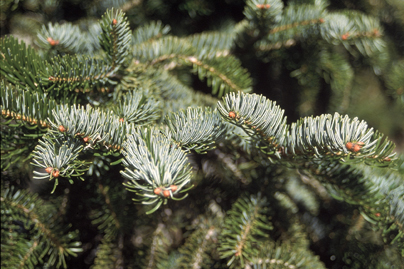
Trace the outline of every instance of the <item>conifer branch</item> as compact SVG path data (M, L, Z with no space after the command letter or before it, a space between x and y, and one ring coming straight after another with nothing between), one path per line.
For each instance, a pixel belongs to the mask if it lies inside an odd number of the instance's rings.
M112 109L116 115L120 116L120 119L126 122L135 124L137 126L149 124L161 117L160 116L159 101L156 101L152 96L148 96L140 89L130 91L119 100L118 106L113 106Z
M160 63L168 59L173 59L181 55L192 55L195 53L195 49L188 43L177 37L171 36L166 36L150 42L144 42L134 46L133 53L133 57L138 59L143 62L147 62L151 65L155 65Z
M302 4L298 5L294 4L290 4L289 6L284 9L281 20L270 29L266 34L266 40L273 42L285 41L291 39L296 39L304 33L308 32L310 28L314 28L324 23L326 19L324 10L325 6L323 4L315 5Z
M68 136L66 141L64 137L57 137L50 134L43 136L42 140L39 140L39 145L34 149L32 164L43 169L42 171L34 170L34 179L48 179L50 180L55 179L54 187L52 193L58 184L59 177L69 178L72 176L81 176L86 169L87 171L86 165L87 166L86 162L77 160L78 155L82 151L83 147L82 142Z
M166 203L169 198L177 200L185 198L187 194L181 198L174 197L175 194L187 191L187 189L182 189L190 182L191 170L185 152L179 148L160 133L159 129L140 129L132 135L128 136L123 145L122 155L126 158L122 161L126 169L120 173L130 181L124 184L127 189L134 192L140 197L136 200L148 205L156 204L155 207L147 212L149 214L158 209L163 202Z
M138 58L140 61L148 63L152 66L157 66L168 61L172 62L163 68L167 69L171 69L178 64L182 64L193 65L195 74L196 72L202 81L206 77L208 86L212 86L212 93L220 96L230 91L250 91L251 84L251 80L247 71L241 67L241 63L235 58L230 55L222 57L223 51L218 51L213 46L218 42L214 35L212 34L189 40L168 36L149 43L142 43L134 48L134 57ZM212 43L212 47L208 52L206 49L198 51L193 47L194 43L200 44ZM195 55L200 55L201 58L196 58ZM210 59L214 53L215 57ZM226 43L220 46L226 46Z
M110 188L101 184L98 184L98 188L99 192L102 196L105 202L102 210L98 211L94 213L92 223L98 226L98 229L105 232L104 238L108 237L113 239L117 234L121 226L120 222L117 215L116 211L113 207L111 199L109 193Z
M283 115L283 110L265 98L254 94L250 95L242 93L235 94L231 93L223 98L224 104L218 102L218 109L224 119L244 129L248 135L262 144L257 145L266 155L281 158L281 155L296 158L299 154L305 159L339 160L343 162L348 162L354 160L364 160L375 164L388 165L396 154L392 152L395 145L381 134L377 132L375 134L372 128L367 128L367 123L356 118L351 120L348 116L341 117L337 112L333 115L323 115L316 117L306 117L288 126Z
M110 79L116 71L116 69L108 65L103 61L92 58L73 56L66 55L62 57L54 57L51 61L52 67L46 73L42 75L41 81L43 85L51 89L88 92L96 85L103 85L108 82L113 83Z
M221 235L219 250L222 258L226 258L231 257L227 264L227 265L236 266L239 262L242 267L252 259L256 255L258 250L253 246L259 243L259 239L264 238L269 235L263 231L272 229L272 224L269 223L268 219L265 215L266 210L266 199L258 195L257 197L253 196L249 198L242 197L235 202L232 208L228 213L228 217L225 221L222 234Z
M255 140L258 140L264 144L260 147L270 154L280 155L277 149L282 146L284 142L287 129L285 116L283 118L284 111L282 110L272 102L261 96L253 94L246 94L238 92L237 95L234 93L227 94L223 99L224 104L218 101L218 110L224 119L235 125L241 127L250 136Z
M23 41L19 42L15 37L9 36L1 38L0 49L1 53L0 60L0 72L9 82L15 85L19 85L23 88L27 87L33 91L43 93L45 90L39 78L38 74L44 70L46 70L50 67L47 62L42 60L39 55L31 46L27 46Z
M219 57L225 57L229 55L235 39L236 37L234 29L233 31L224 33L220 32L207 32L199 34L195 34L191 36L183 39L188 42L189 42L196 51L195 57L199 59Z
M316 158L329 159L338 159L343 162L349 162L353 160L364 160L374 164L388 165L396 154L392 152L395 146L394 144L378 132L374 133L373 128L368 128L366 121L360 121L356 118L350 119L347 115L343 117L336 112L334 116L328 115L323 115L315 118L309 117L300 120L296 123L292 123L288 137L285 153L299 154L304 152L308 156L312 156Z
M362 215L371 223L380 225L384 222L394 221L402 230L404 225L404 214L401 209L404 205L404 197L396 194L401 192L403 188L404 180L403 176L396 172L392 171L386 171L362 165L349 166L345 165L330 165L326 168L320 168L320 175L324 177L320 181L332 184L328 186L330 191L334 198L341 199L349 203L360 205Z
M208 86L212 86L212 94L217 94L220 99L225 93L232 92L238 92L240 91L247 92L251 91L251 84L252 82L247 71L241 68L241 64L232 56L228 56L223 58L216 58L209 60L199 60L194 57L187 57L185 60L193 64L194 68L194 72L198 74L198 75L201 80L206 78Z
M146 259L146 263L145 268L150 269L157 268L157 265L161 264L161 262L167 258L167 246L169 245L166 238L166 234L164 234L165 225L161 223L159 223L156 229L153 234L152 239L147 258Z
M137 46L142 43L148 42L149 44L168 34L170 30L170 26L166 25L163 25L161 21L153 21L151 22L138 28L133 32L134 40L134 45Z
M117 268L122 265L122 261L118 258L121 256L119 252L119 248L115 242L109 237L104 237L101 241L100 245L98 246L96 258L94 261L94 269L113 268Z
M275 23L279 21L284 5L282 1L278 0L251 0L247 2L243 13L249 22L249 29L257 29L261 31L269 25L273 25Z
M404 78L402 75L402 71L404 68L404 60L402 60L392 64L388 73L387 74L387 87L389 88L389 92L391 96L392 96L396 99L401 111L404 111Z
M189 108L185 111L179 111L166 118L165 122L168 126L170 132L169 136L177 145L184 148L188 151L193 150L200 154L212 149L214 148L214 144L226 130L226 127L222 121L216 110L212 111L209 107L205 109L201 108Z
M325 266L319 261L318 257L314 256L308 251L297 250L292 244L288 243L282 243L284 244L270 242L265 248L261 250L262 257L256 258L250 263L253 269L258 269L281 268L287 269L308 268L325 268Z
M94 109L90 106L84 107L63 105L65 106L59 106L52 112L54 116L54 120L50 122L53 132L60 133L65 133L72 137L82 138L86 144L86 148L92 148L98 145L102 145L109 149L113 150L120 149L123 142L127 134L130 134L134 130L134 126L130 123L122 122L119 117L111 111L104 112L99 109Z
M208 252L213 249L216 244L215 241L217 242L218 230L219 229L212 225L207 226L205 222L204 224L195 231L188 237L187 241L179 251L182 255L179 259L178 263L180 268L190 268L194 269L203 268L210 268L211 259L209 256Z
M56 102L46 94L33 93L20 89L19 86L13 87L10 85L6 85L3 80L0 85L1 101L1 112L3 117L7 119L12 118L17 121L26 122L31 127L35 127L43 132L45 130L50 127L46 120L48 117L52 117L50 111L56 107Z
M100 39L101 46L106 53L108 62L112 65L113 69L118 68L125 63L129 55L132 37L132 33L124 13L120 10L115 11L112 9L106 12L102 18L101 23L102 33Z
M3 243L3 236L7 232L10 245L5 245L11 252L19 250L19 240L23 240L23 244L28 244L29 247L24 254L19 257L23 257L17 264L24 266L34 265L47 255L49 265L54 265L58 268L62 267L66 268L66 263L65 258L69 256L77 256L76 252L81 252L80 243L73 240L77 240L77 234L70 232L66 233L59 222L53 222L51 226L48 225L46 220L56 213L54 208L49 205L45 205L44 201L40 199L34 193L34 195L22 190L15 191L13 187L5 190L2 189L1 202L2 211L7 212L8 218L2 218L2 245ZM25 227L10 226L10 220L20 221ZM26 229L29 235L27 239L24 240L21 234L21 228ZM9 259L2 255L5 261L2 260L2 265L6 264ZM3 225L6 225L10 230L3 230ZM12 232L16 232L13 237ZM12 263L8 265L16 265Z
M44 49L49 50L55 50L59 53L63 53L74 54L87 52L88 44L85 44L88 42L87 35L81 31L79 27L70 23L65 23L61 25L57 23L53 24L49 22L47 26L43 25L41 30L37 33L37 45Z

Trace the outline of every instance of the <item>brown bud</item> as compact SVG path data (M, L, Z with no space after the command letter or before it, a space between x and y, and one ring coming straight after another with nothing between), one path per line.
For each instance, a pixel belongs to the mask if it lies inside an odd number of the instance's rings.
M168 190L164 190L163 193L164 197L166 197L166 198L170 196L170 191Z
M160 195L161 191L161 188L156 188L155 190L154 188L154 192L156 195Z
M53 168L51 167L47 167L45 170L46 172L50 174L52 172Z
M66 130L66 128L62 125L61 124L58 128L59 131L61 132L65 132Z
M354 144L353 149L352 151L355 152L359 152L361 148L361 146L357 144Z
M174 192L179 188L175 185L170 185L170 187L172 191L173 192Z

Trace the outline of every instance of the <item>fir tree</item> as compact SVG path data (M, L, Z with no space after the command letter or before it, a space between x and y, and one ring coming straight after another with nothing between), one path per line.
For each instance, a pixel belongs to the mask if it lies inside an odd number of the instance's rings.
M97 1L86 3L50 1L40 4L34 1L2 1L2 25L6 31L0 39L1 141L1 265L5 268L346 268L401 268L404 257L404 158L395 147L396 133L403 133L404 107L402 41L388 31L404 32L403 5L398 1L379 1L376 8L364 0L348 9L322 0L303 1L249 0L244 3L228 4L235 12L221 11L221 2L188 0L175 3L156 1ZM356 107L357 99L373 100L362 91L364 74L381 83L386 104L391 107L389 116L391 141L378 127L355 116L367 114ZM83 18L75 22L56 22L68 7L84 11ZM20 13L24 8L43 15L42 21L35 21L35 16ZM201 32L196 26L205 23L204 18L217 18ZM393 15L391 23L375 9ZM27 31L20 36L15 29Z

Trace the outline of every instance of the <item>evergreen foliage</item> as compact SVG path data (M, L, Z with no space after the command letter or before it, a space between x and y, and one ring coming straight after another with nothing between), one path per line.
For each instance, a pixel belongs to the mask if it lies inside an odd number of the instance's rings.
M340 268L399 268L404 262L404 159L399 135L404 133L403 46L391 32L392 28L404 34L404 21L397 16L404 7L395 1L378 1L379 8L392 16L394 25L372 9L373 1L363 0L351 9L341 9L334 1L314 0L301 1L255 0L226 4L237 11L223 10L221 1L184 0L177 3L157 1L72 1L3 1L0 18L7 31L0 38L1 146L1 266L8 268ZM360 120L366 114L358 109L375 94L360 94L368 85L363 82L363 72L379 82L385 106L375 113L385 113L390 129L373 120ZM16 22L24 9L41 14L41 19L27 28ZM61 15L69 7L83 11L80 20L61 23Z

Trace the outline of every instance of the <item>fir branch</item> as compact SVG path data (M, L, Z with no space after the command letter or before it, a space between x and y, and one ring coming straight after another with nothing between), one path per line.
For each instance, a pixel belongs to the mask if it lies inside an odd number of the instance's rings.
M282 1L278 0L248 0L243 13L249 22L249 29L254 30L252 29L257 29L262 32L268 25L272 25L280 20L284 5Z
M113 69L118 68L124 64L130 54L130 49L132 38L132 33L129 27L129 24L125 15L121 10L115 10L111 9L106 11L101 20L100 25L101 23L102 33L100 39L101 46L106 53L108 62L112 65Z
M312 160L338 160L345 162L356 160L364 160L372 164L389 165L396 153L392 152L395 146L394 144L378 132L374 133L373 128L368 128L366 121L360 121L356 118L351 120L348 116L341 117L337 112L333 115L323 115L316 117L307 117L287 126L283 117L283 110L262 96L240 93L236 94L232 93L223 98L224 104L218 102L218 109L224 119L244 129L248 135L261 143L257 146L269 156L273 155L279 158L289 156L301 155L306 161L308 157Z
M49 22L47 26L43 25L41 30L37 33L37 45L44 49L49 50L56 50L60 54L68 53L69 54L86 53L87 43L88 42L87 35L81 31L79 27L70 23L65 23L61 25L57 23L53 24Z
M121 227L121 224L116 212L111 203L110 193L109 195L110 188L107 186L105 186L100 183L98 187L99 192L104 201L103 205L101 210L97 210L91 213L92 224L97 226L98 230L104 233L103 239L107 241L113 240L117 235Z
M1 120L1 150L2 158L1 167L7 169L11 165L18 162L25 162L27 158L37 143L38 138L42 137L47 131L49 126L45 119L49 116L50 110L56 106L56 102L46 94L40 95L40 94L22 90L18 87L13 87L12 85L6 84L2 81L0 85L1 100L1 104L0 108L3 116L6 120Z
M30 127L37 127L40 131L44 132L44 127L46 129L50 127L46 121L48 118L53 119L51 112L56 106L56 101L51 98L46 94L33 93L23 90L18 87L13 87L10 85L6 85L3 80L0 85L1 103L1 107L2 116L6 118L13 118L14 120L27 122Z
M207 82L208 86L212 86L212 93L221 96L225 93L231 91L250 91L251 83L251 79L247 71L241 67L241 63L234 57L230 55L223 57L217 57L222 54L218 51L215 58L206 58L208 53L213 54L213 48L209 52L205 50L197 51L193 45L194 40L181 39L169 36L150 43L143 43L134 47L134 56L143 62L147 63L152 66L157 66L171 60L171 64L166 65L164 69L171 69L179 64L193 65L195 74L196 72L201 80L207 77ZM216 40L212 35L208 35L202 40L197 41L198 43L209 42ZM195 55L202 55L202 58L196 58Z
M233 204L232 209L228 212L228 216L225 220L220 240L219 250L222 258L226 258L231 257L227 264L233 267L239 265L240 263L242 268L246 262L247 264L254 256L258 254L258 250L256 246L260 244L260 238L264 238L269 235L264 230L271 230L272 226L265 214L267 210L266 205L266 199L260 196L252 196L249 198L244 197L240 198Z
M214 106L217 102L216 98L215 98L210 95L197 92L196 93L189 87L185 85L177 78L166 70L158 68L159 69L154 69L147 68L144 72L140 73L134 82L132 82L133 78L126 78L124 79L130 83L126 83L129 90L131 87L135 87L131 85L137 83L144 85L149 85L150 94L156 97L160 101L161 109L161 118L165 118L169 112L169 111L174 112L190 107L205 106ZM137 67L143 69L143 65L139 63L134 63L127 69L133 72L142 72L137 70Z
M277 148L283 145L285 138L287 128L286 121L286 117L283 117L284 111L279 106L262 96L259 96L255 94L246 94L238 92L237 95L234 93L230 93L223 98L223 104L218 101L218 110L224 119L237 126L241 127L247 134L264 144L259 146L269 154L279 155Z
M386 83L389 90L390 95L394 97L402 111L404 111L404 78L403 74L404 66L404 60L403 60L393 63L392 63L392 64L388 72L387 73Z
M18 264L22 267L35 265L45 257L50 265L54 265L58 268L62 267L67 268L65 257L72 256L76 256L78 252L81 252L80 244L77 240L77 234L71 232L67 232L60 222L52 222L52 226L47 224L49 217L56 214L56 210L49 204L45 204L43 200L39 199L36 194L31 194L23 190L14 190L14 188L2 189L1 202L2 211L9 217L2 216L2 239L3 235L8 237L12 245L7 246L10 251L19 251L24 244L23 249L27 247L25 255L19 256L20 261L12 265ZM25 227L19 227L16 225L10 225L10 219L17 223L22 223ZM12 230L3 231L3 227L7 227ZM23 239L21 242L13 241ZM2 247L6 241L2 241ZM23 234L26 229L27 235ZM14 232L16 236L11 236Z
M310 117L304 118L291 125L287 140L287 146L284 153L299 154L303 153L306 156L314 156L311 158L316 158L325 160L330 159L339 160L343 162L349 162L355 160L364 160L374 164L388 165L396 154L392 152L395 145L381 134L373 131L373 128L368 128L365 121L359 121L358 118L350 119L347 115L343 117L337 113L333 115L322 115L314 118Z
M148 23L137 28L133 33L134 41L134 45L137 46L142 43L146 42L150 44L152 42L168 34L170 30L170 26L166 25L163 25L161 21L153 21L149 23Z
M2 221L1 224L1 245L2 249L1 254L1 266L4 268L11 268L17 265L21 267L27 266L32 266L36 265L42 261L43 254L38 247L38 241L28 238L20 231L26 232L25 227L21 227L20 223L17 220L15 223ZM1 201L4 205L3 199ZM3 219L6 217L2 215ZM14 255L10 255L11 252ZM3 210L3 204L2 207Z
M38 138L42 137L46 132L49 127L45 120L49 109L55 106L55 101L51 99L47 98L46 94L42 95L21 90L18 86L14 87L7 85L2 81L1 86L1 106L2 116L7 119L1 121L1 147L2 161L1 163L2 169L8 169L11 165L19 162L23 163L28 160L30 154L37 143Z
M146 85L150 85L151 94L155 96L160 97L165 105L167 102L167 106L170 102L180 101L181 107L174 110L178 110L181 108L185 109L189 106L195 105L193 102L195 97L194 96L194 91L189 87L185 85L181 82L176 77L171 74L166 70L159 68L155 69L155 68L150 69L138 63L130 66L128 70L135 72L136 67L140 67L142 70L137 79L141 84ZM167 113L163 109L162 113Z
M315 28L318 25L324 23L325 19L324 18L325 14L324 10L325 6L323 4L317 5L308 5L302 4L298 5L294 4L291 4L287 7L286 7L282 15L282 19L276 25L272 27L266 35L266 39L272 43L279 42L284 42L288 40L292 39L296 40L299 36L307 36L311 29Z
M369 57L375 54L374 53L383 51L385 49L386 45L384 40L380 38L382 34L382 30L379 23L376 19L361 13L352 11L346 13L349 18L354 24L354 32L346 32L344 36L340 37L344 40L345 35L346 37L346 41L351 44L355 46L361 54Z
M190 56L195 54L195 49L188 42L184 42L184 40L177 37L171 36L166 36L150 42L142 43L135 45L133 51L133 57L138 59L142 62L146 62L151 65L156 65L167 60L171 60L182 57Z
M271 242L261 250L262 256L258 258L254 258L251 263L250 266L255 269L262 269L279 268L286 269L309 268L325 268L324 264L320 262L317 256L315 256L308 251L304 251L296 247L292 244L288 243L283 243L281 244Z
M330 165L326 168L320 168L320 172L323 177L322 182L328 183L329 191L334 198L353 204L360 205L361 212L365 219L370 222L381 227L390 221L395 221L402 231L404 224L404 214L402 209L404 206L404 198L401 194L403 193L404 179L402 175L393 171L386 171L380 168L374 168L362 165L349 166L345 165Z
M198 59L194 57L188 57L183 59L193 64L194 72L198 74L198 76L201 80L205 78L207 79L207 84L212 87L212 94L217 94L219 98L229 92L237 92L241 91L250 93L252 81L247 70L241 67L241 63L237 59L230 55L229 56L203 60Z
M336 53L323 50L320 52L319 67L322 69L320 74L326 82L330 84L332 90L332 94L330 103L330 110L335 111L345 111L348 106L349 94L348 94L351 87L354 76L354 72L353 69L346 59L345 59L340 55Z
M134 201L140 201L144 204L150 205L157 203L154 208L148 211L147 214L151 213L158 209L163 202L166 203L169 198L177 200L184 199L187 195L181 198L175 198L174 195L178 193L187 191L187 189L182 189L190 182L191 170L185 152L172 143L156 129L149 129L145 128L139 130L133 134L128 136L123 145L122 155L126 158L122 161L126 169L120 173L130 181L124 184L127 189L136 193L140 198Z
M104 237L101 241L100 245L98 246L97 253L96 257L94 261L94 265L92 268L96 269L111 268L118 268L122 266L122 258L121 260L122 252L121 254L117 243L109 237Z
M87 43L86 41L87 54L91 55L100 51L101 47L99 37L102 33L102 29L99 22L98 22L90 24L87 28L88 28L86 35Z
M111 66L110 66L101 60L84 56L76 56L64 55L66 56L52 58L51 63L52 68L50 68L41 74L41 83L50 89L77 91L89 92L95 85L104 85L108 82L112 84L114 83L111 79L117 69Z
M265 53L266 53L273 50L278 50L282 48L288 48L296 45L297 44L296 40L292 39L288 39L287 41L281 42L279 41L275 43L269 43L265 40L261 40L257 41L254 45L254 47L257 52L257 56L261 57L265 55Z
M101 145L105 146L109 150L119 150L127 134L133 133L134 129L133 124L124 122L116 115L111 111L104 112L99 109L94 109L90 106L85 107L62 105L53 110L54 120L50 122L52 132L61 133L65 133L72 137L80 137L86 144L85 149Z
M171 139L179 146L186 149L188 151L193 150L200 154L213 149L216 141L226 130L226 126L222 121L221 117L218 115L216 110L212 110L208 107L206 108L189 108L185 111L181 111L172 114L168 117L166 117L165 122L169 127Z
M30 90L42 93L45 91L44 87L41 83L40 78L38 74L44 70L51 68L45 60L44 62L39 55L31 46L27 46L23 41L19 42L15 37L9 36L1 38L0 49L0 72L11 84L19 85L24 88L28 87Z
M304 208L308 212L314 216L318 215L319 209L319 204L312 190L311 190L302 184L301 180L296 178L296 175L291 174L293 175L289 175L287 181L285 185L285 189L288 194L296 204L299 204L299 206Z
M180 248L179 252L182 254L178 261L179 267L177 268L190 268L194 269L207 268L211 268L211 259L207 253L215 247L215 240L217 243L217 238L219 231L217 227L209 225L200 225L202 226L192 233L187 239L186 243Z
M157 101L151 96L148 97L145 92L140 89L136 89L131 91L130 91L120 99L118 105L112 107L115 114L128 123L132 123L138 126L152 123L152 122L157 120L160 116L159 101Z
M219 32L206 32L199 34L195 34L189 37L184 38L184 40L189 42L196 51L195 57L199 59L208 58L221 57L225 57L230 54L230 50L233 45L236 36L234 31L225 33Z
M386 45L380 37L381 35L381 30L380 26L376 20L358 12L350 12L345 14L335 13L328 14L325 18L325 23L321 24L320 29L321 37L332 45L343 44L348 51L352 52L351 45L355 46L362 55L369 56L373 55L374 53L383 51Z
M166 229L164 224L160 223L159 222L156 229L153 233L152 238L147 257L145 261L146 261L144 268L149 269L153 269L158 267L156 266L162 263L162 261L163 261L167 259L167 248L169 244L169 243L164 232L165 228Z
M39 145L34 149L32 164L45 170L40 171L36 170L34 172L34 179L48 179L50 180L55 179L54 187L52 191L53 193L58 183L59 177L69 178L72 176L81 176L85 170L87 170L85 162L76 159L83 148L83 143L75 139L68 136L66 140L64 137L58 137L50 135L46 135L39 141Z

